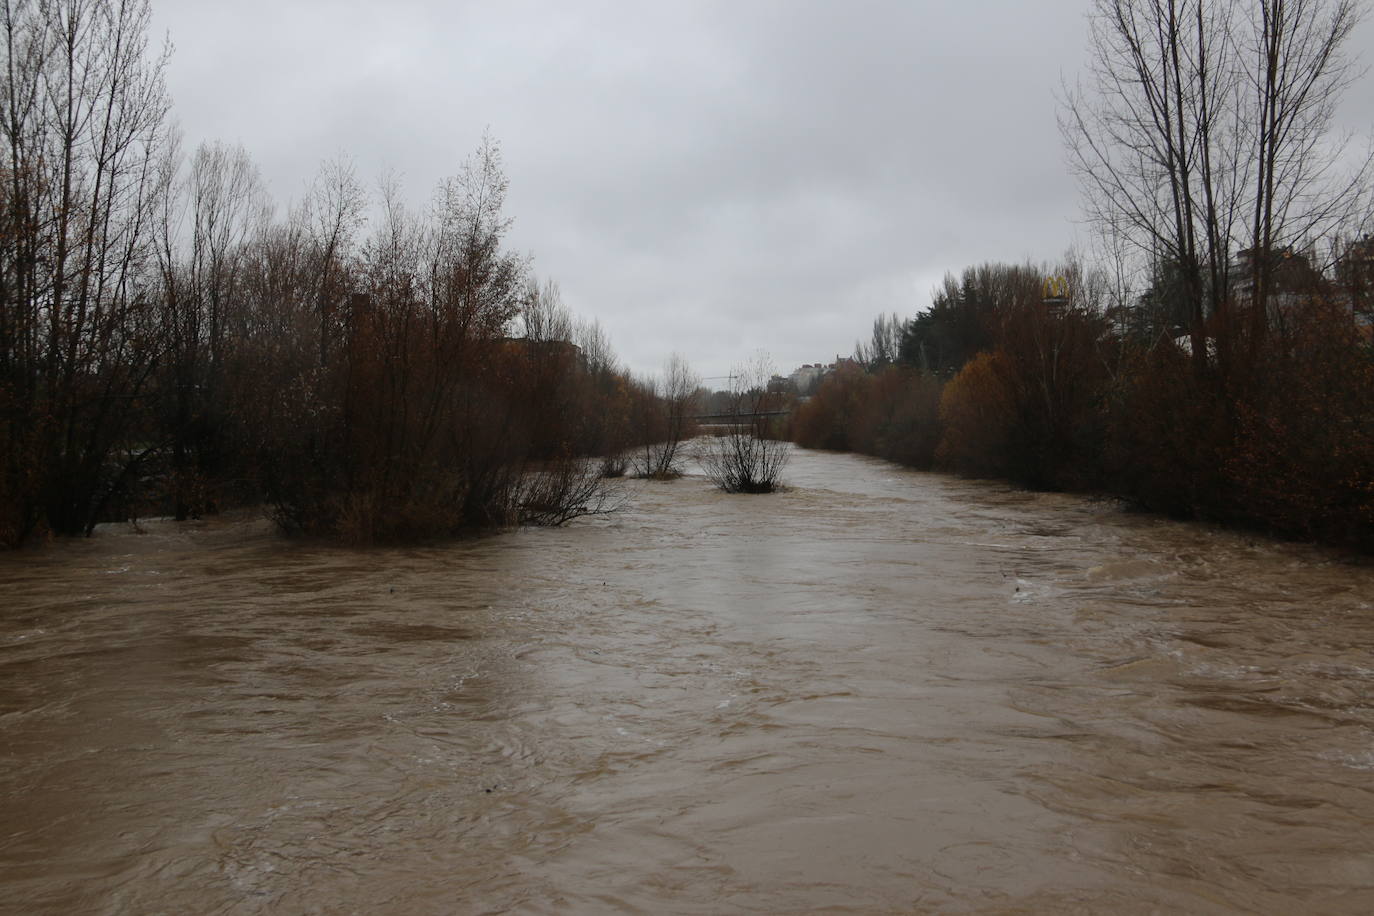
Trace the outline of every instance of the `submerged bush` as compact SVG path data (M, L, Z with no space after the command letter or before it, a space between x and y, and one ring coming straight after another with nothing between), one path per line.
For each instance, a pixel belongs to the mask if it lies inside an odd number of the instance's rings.
M790 458L791 443L767 436L765 430L757 430L750 424L735 427L721 435L710 438L705 445L700 461L708 478L722 490L728 493L762 494L776 491L781 486L781 476Z
M726 493L770 494L780 488L782 473L790 457L791 444L776 436L775 423L782 411L786 395L770 385L773 367L761 354L752 364L734 373L735 386L726 400L727 415L733 418L723 433L707 440L699 460L708 478Z

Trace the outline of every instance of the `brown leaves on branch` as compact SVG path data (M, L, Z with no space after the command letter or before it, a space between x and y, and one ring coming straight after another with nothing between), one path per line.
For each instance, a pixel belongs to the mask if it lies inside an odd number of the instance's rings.
M499 147L490 137L437 192L424 216L407 209L395 181L382 182L366 234L369 201L346 161L326 164L305 201L277 220L247 151L213 142L182 158L161 83L167 57L148 54L149 5L145 2L8 0L0 6L6 66L0 89L0 544L14 545L36 535L89 533L98 522L151 514L187 518L236 503L267 500L285 527L362 542L441 535L521 521L552 525L608 507L592 455L622 454L646 438L633 424L635 404L662 405L618 368L602 333L572 321L552 287L533 284L527 259L506 250L505 178Z

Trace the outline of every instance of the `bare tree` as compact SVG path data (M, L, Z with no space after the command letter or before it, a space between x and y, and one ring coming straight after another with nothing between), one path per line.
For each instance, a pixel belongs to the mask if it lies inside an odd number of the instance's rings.
M1237 0L1096 0L1091 20L1089 88L1069 94L1062 123L1072 161L1085 185L1088 216L1105 230L1130 240L1144 257L1176 266L1198 366L1206 366L1206 318L1225 309L1228 299L1231 238L1241 205L1239 194L1247 170L1237 129L1238 72L1231 34Z
M694 431L694 412L699 379L682 356L674 352L665 364L662 381L650 380L643 385L654 396L646 403L658 416L640 418L641 425L653 430L635 457L635 476L657 479L669 479L682 476L678 463L683 442Z
M244 267L250 240L263 236L270 221L270 206L256 166L243 148L218 143L201 145L193 156L188 174L179 181L169 166L159 204L156 243L161 284L160 334L166 348L160 374L160 402L170 443L173 510L178 521L201 511L210 500L203 487L204 476L216 472L222 459L224 427L229 408L224 389L228 340L242 340L249 330L247 316L241 313Z
M888 315L880 315L874 322L869 343L857 342L853 358L870 372L877 372L898 362L905 327L905 323L896 313Z
M349 160L341 156L322 164L307 198L305 211L313 247L315 297L319 323L319 365L327 365L331 339L342 332L343 308L348 282L346 266L356 241L355 236L365 222L366 197Z
M598 321L578 322L575 332L575 339L581 351L581 358L592 393L593 406L587 418L589 452L601 457L599 472L604 478L623 477L630 468L632 446L635 441L632 414L636 396L630 374L619 366L608 335Z
M1355 0L1259 0L1251 13L1245 53L1252 59L1248 85L1253 92L1249 141L1255 161L1250 232L1252 306L1251 338L1256 345L1263 335L1280 252L1299 247L1346 227L1367 205L1368 163L1342 176L1335 171L1335 155L1341 150L1325 147L1337 101L1353 77L1352 63L1343 49L1362 12Z
M140 396L147 388L159 355L148 288L152 280L148 231L158 187L158 160L166 146L168 101L162 79L167 55L147 56L147 34L151 15L147 0L71 0L62 3L4 0L0 4L0 42L4 45L5 67L0 86L0 143L4 150L4 232L0 247L0 382L7 442L4 475L18 482L24 495L7 538L19 539L43 519L58 533L90 532L104 505L134 476L148 449L135 447L137 426L146 416Z
M458 174L439 185L433 204L437 227L429 280L433 306L440 311L454 311L462 326L475 332L496 333L517 315L529 267L527 259L501 248L513 219L504 214L504 203L510 180L505 176L499 143L485 134L477 151L464 162Z
M563 303L561 291L556 281L547 279L542 285L532 276L527 282L525 295L520 305L519 318L523 339L529 342L542 344L555 343L571 344L574 336L574 320L571 312Z
M781 411L783 395L770 389L769 381L773 374L772 363L761 353L751 363L732 374L732 418L726 432L711 439L706 445L700 460L707 476L721 489L730 493L769 493L779 489L782 472L790 458L792 444L773 435L773 426Z
M621 506L622 500L615 494L594 462L574 456L565 456L536 468L527 470L516 487L515 498L521 523L555 528L578 518L609 514Z
M1088 216L1107 233L1129 241L1144 260L1161 266L1154 272L1173 278L1171 293L1181 300L1189 321L1194 363L1200 370L1207 365L1208 321L1223 329L1236 294L1233 255L1247 247L1256 257L1250 306L1258 313L1252 328L1262 330L1273 254L1280 247L1297 245L1350 218L1363 207L1367 171L1337 175L1341 149L1326 142L1334 105L1353 71L1342 49L1360 12L1355 0L1095 0L1091 21L1091 61L1087 85L1068 93L1061 123L1074 166L1083 182Z
M589 372L595 375L617 373L619 370L609 336L597 320L583 321L578 322L574 331L574 340L580 349Z
M542 460L565 459L582 452L581 412L579 406L585 375L576 345L572 341L575 324L571 311L565 306L557 282L549 280L542 283L530 278L518 318L522 336L512 342L521 368L517 382L529 421L528 434L532 457Z

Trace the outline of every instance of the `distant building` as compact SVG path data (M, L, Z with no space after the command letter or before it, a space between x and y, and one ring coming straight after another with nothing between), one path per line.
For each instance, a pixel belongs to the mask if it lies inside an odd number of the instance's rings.
M1324 278L1312 264L1309 256L1286 247L1269 252L1269 286L1267 298L1267 319L1270 327L1283 327L1294 312L1313 296L1321 293L1326 286ZM1231 287L1237 302L1247 305L1253 303L1256 292L1255 277L1262 253L1256 247L1239 251L1231 266Z
M826 373L826 368L819 364L806 364L793 371L787 378L800 395L804 396L812 394L820 381Z
M863 365L851 357L844 357L837 355L833 363L827 364L818 363L802 365L786 377L786 381L795 388L798 394L804 398L808 397L815 392L820 383L826 376L839 371L863 371Z

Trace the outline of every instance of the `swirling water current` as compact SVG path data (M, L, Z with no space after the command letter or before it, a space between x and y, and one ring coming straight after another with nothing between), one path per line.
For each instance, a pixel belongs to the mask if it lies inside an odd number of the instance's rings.
M1374 912L1374 568L1322 550L1128 512L1113 503L912 472L870 458L796 451L781 495L724 496L698 475L670 483L625 484L627 503L611 516L457 543L357 550L283 538L253 512L196 522L105 526L95 538L0 557L0 913L27 913L1196 913Z

